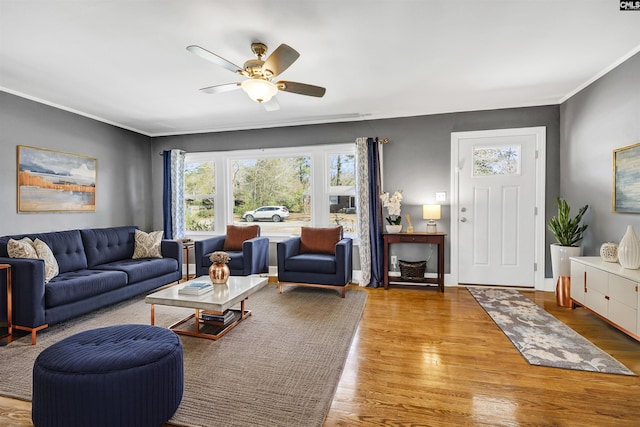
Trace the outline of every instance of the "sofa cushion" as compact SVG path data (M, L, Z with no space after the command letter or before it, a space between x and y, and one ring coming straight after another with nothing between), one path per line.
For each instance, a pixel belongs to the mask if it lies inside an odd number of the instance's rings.
M163 231L155 231L148 233L143 232L139 230L135 230L134 239L135 237L134 252L132 257L133 259L146 258L162 258L161 247L161 243L163 235Z
M82 300L92 296L98 295L123 286L127 285L127 276L124 272L118 271L106 271L82 269L80 270L62 273L51 280L45 287L45 304L46 308L55 307L60 305Z
M45 283L48 283L52 278L56 277L59 273L59 267L57 261L48 245L39 239L34 240L34 247L36 251L38 258L43 260L45 265Z
M342 238L343 233L341 225L336 227L321 228L317 227L302 227L301 231L299 253L315 253L335 255L335 246Z
M299 254L286 259L285 264L285 271L292 271L325 274L336 274L336 265L335 256L326 254Z
M132 226L117 227L92 229L79 230L84 244L89 268L93 268L94 266L131 258L134 251L134 235L136 228Z
M33 259L38 258L37 253L34 246L34 243L29 237L25 237L19 240L11 238L7 243L7 252L10 258L28 258Z
M260 236L260 229L258 225L242 226L227 225L226 230L226 235L223 247L223 251L242 251L243 242L250 239Z
M48 245L55 257L58 263L60 273L68 272L87 268L87 260L79 230L66 231L36 234L33 235L34 238L38 238Z
M96 266L93 268L99 270L120 271L125 272L128 278L128 283L136 283L141 281L177 271L178 267L177 259L171 258L142 258L140 259L128 259L117 261L110 263Z

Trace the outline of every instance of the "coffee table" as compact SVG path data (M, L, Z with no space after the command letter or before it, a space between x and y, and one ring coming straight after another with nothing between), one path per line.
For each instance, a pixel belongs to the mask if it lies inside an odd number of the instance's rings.
M239 323L251 315L251 311L245 309L245 302L249 296L265 286L268 281L267 277L256 275L249 276L230 276L226 284L215 284L213 290L201 295L187 295L179 293L179 289L191 282L210 282L209 276L202 276L150 294L145 297L145 302L151 305L151 325L155 325L155 304L160 305L193 308L195 312L168 327L178 334L217 340L233 328ZM222 315L228 310L233 311L234 316L230 322L224 324L217 322L202 319L202 314ZM184 328L178 328L188 322ZM239 309L233 307L239 304Z

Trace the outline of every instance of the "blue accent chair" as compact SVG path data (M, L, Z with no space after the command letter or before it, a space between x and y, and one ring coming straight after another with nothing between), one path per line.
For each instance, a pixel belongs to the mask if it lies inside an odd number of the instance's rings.
M231 258L228 265L231 275L236 276L245 276L253 274L268 273L269 263L269 242L268 238L259 236L242 242L242 251L225 251ZM215 251L223 251L226 235L221 235L198 241L194 243L196 276L208 275L208 270L212 263L208 257Z
M335 255L324 253L300 253L301 237L293 237L277 243L277 256L278 270L279 292L282 293L283 284L335 289L339 291L343 299L345 296L346 286L352 280L352 238L342 238L335 246Z

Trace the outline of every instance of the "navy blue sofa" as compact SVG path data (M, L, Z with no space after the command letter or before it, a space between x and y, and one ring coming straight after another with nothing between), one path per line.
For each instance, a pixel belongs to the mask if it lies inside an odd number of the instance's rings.
M269 265L269 241L267 237L255 237L255 238L244 241L242 245L242 251L225 251L231 258L228 264L231 276L245 276L253 274L267 273ZM196 276L208 275L208 270L212 263L208 257L215 251L223 251L224 243L227 236L221 235L194 242Z
M162 258L149 258L133 259L135 226L74 230L0 237L0 263L10 264L12 268L12 299L14 328L31 332L32 341L35 345L36 332L48 326L130 298L167 284L180 280L182 276L182 248L180 242L164 239L161 244ZM49 246L55 257L59 267L59 274L45 285L44 261L37 259L8 258L7 243L11 237L17 240L24 237L41 240ZM0 275L0 281L4 281L4 275Z
M350 283L352 278L352 238L342 238L335 246L335 255L323 253L299 253L301 238L296 236L277 243L277 255L279 290L281 294L283 284L294 284L298 286L306 286L337 289L341 294L341 298L345 297L346 285Z

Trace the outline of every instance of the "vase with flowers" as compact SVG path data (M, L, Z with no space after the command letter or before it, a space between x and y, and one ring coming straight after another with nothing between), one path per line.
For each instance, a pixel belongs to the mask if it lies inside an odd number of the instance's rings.
M220 251L215 251L210 256L210 260L212 264L209 268L209 276L213 284L222 284L226 283L228 279L230 274L230 270L227 264L230 260L230 256L226 252Z
M402 222L401 212L402 190L397 190L391 197L387 191L380 196L383 205L387 210L389 215L385 218L387 222L386 229L388 233L399 233L402 229L401 220Z

